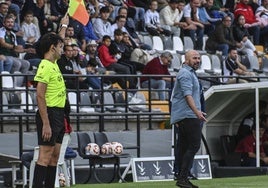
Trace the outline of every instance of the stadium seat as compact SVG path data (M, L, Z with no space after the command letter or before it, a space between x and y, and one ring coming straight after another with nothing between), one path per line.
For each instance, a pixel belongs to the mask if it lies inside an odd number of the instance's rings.
M13 73L18 75L15 76L14 77L14 87L20 89L18 88L26 88L24 87L23 87L24 81L24 76L19 76L20 73L21 75L21 72L17 71L16 71Z
M31 96L29 92L28 94L25 92L21 92L20 96L21 98L21 104L20 108L25 111L26 110L34 111L32 110L34 110L33 105L33 101ZM28 105L28 109L27 107Z
M183 52L184 50L184 46L182 41L181 38L177 36L173 36L173 51Z
M85 149L88 144L92 142L88 133L84 132L77 132L78 146L78 153L80 157L86 160L88 160L89 164L89 173L87 178L85 182L83 183L87 183L90 180L92 175L94 176L97 182L102 183L103 183L99 178L96 172L96 165L111 164L115 165L114 166L113 176L112 177L110 181L107 182L110 183L115 179L116 173L120 174L120 167L119 169L120 163L120 162L119 158L112 154L88 155L85 153Z
M2 87L5 88L13 88L14 86L13 79L9 72L7 71L3 71L1 72L2 82Z
M192 40L189 36L184 36L183 40L184 38L184 51L185 51L189 50L194 49L194 44Z
M153 44L153 49L159 51L163 51L164 49L163 41L162 41L161 37L157 36L153 36L152 38Z
M146 35L142 37L144 38L143 39L144 43L150 46L153 46L153 42L151 36L147 35Z
M95 112L95 110L92 106L91 108L91 101L88 93L86 92L81 92L80 95L80 107L79 111L82 112Z
M71 111L76 112L77 112L77 102L78 98L77 100L77 94L74 92L68 92L68 98L70 105Z

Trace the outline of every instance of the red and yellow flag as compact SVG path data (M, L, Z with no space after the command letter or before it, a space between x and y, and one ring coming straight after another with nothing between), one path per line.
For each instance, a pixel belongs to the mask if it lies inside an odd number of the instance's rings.
M69 15L70 16L78 21L84 25L86 25L88 23L89 19L89 15L85 7L84 1L82 0L70 0L69 3L68 13Z

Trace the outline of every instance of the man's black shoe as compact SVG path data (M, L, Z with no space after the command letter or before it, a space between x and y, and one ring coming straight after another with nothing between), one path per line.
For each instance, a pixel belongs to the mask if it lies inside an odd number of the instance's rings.
M178 175L178 173L174 173L174 179L175 181L178 180L179 173Z
M198 180L193 174L189 173L188 175L188 179L191 180Z
M178 177L178 179L176 183L176 186L178 186L182 188L193 188L192 184L190 183L188 179L183 179L180 177Z

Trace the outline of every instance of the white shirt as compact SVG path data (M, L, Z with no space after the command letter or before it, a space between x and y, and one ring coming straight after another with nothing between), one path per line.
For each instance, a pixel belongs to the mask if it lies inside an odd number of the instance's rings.
M160 21L161 25L166 25L173 26L175 22L178 22L179 12L179 10L178 9L174 10L170 8L172 7L169 6L167 6L161 10L160 13Z
M93 24L93 26L95 33L99 38L103 38L104 35L113 36L113 33L111 29L111 23L109 21L105 21L100 18L96 18Z
M156 11L152 12L149 8L145 13L145 24L147 27L156 28L160 26L160 17L158 12Z
M189 3L184 7L183 12L185 18L191 18L191 13L192 9L190 5L190 3ZM199 20L199 11L197 7L197 9L196 12L197 10L196 15Z
M32 23L28 24L24 22L23 23L21 27L21 29L24 33L23 38L23 40L27 42L27 39L30 37L34 37L36 38L35 43L40 37L40 33L38 27L34 24Z

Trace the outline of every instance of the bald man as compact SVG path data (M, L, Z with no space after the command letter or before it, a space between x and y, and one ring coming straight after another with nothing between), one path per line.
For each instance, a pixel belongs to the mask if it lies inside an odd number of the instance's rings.
M201 122L206 120L205 113L201 111L201 105L200 100L201 94L201 90L199 82L195 72L199 67L201 62L200 59L200 55L196 50L191 50L186 53L185 58L185 62L183 66L180 70L176 78L175 85L172 94L171 99L172 103L171 112L171 124L174 124L178 130L178 134L177 147L175 151L175 165L177 168L177 180L176 185L180 187L187 188L196 188L199 187L194 185L188 180L188 175L192 166L193 160L195 155L200 148L201 138Z

